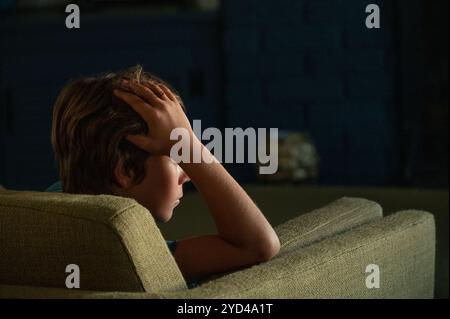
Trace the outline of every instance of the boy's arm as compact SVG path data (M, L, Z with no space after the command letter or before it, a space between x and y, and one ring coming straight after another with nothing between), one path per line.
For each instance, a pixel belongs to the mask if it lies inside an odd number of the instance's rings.
M190 155L194 154L194 148L202 148L203 156L201 163L183 163L179 164L188 175L203 197L215 222L218 234L195 237L183 239L178 242L174 255L180 269L187 281L203 279L213 274L227 272L268 260L278 252L280 244L277 235L262 213L246 193L224 168L202 144L195 136L184 112L174 96L167 88L149 83L145 86L137 83L130 83L130 89L134 94L115 90L115 94L126 102L141 115L150 129L147 136L137 135L128 136L129 140L137 146L153 154L169 155L171 148L176 141L171 141L169 137L173 129L182 128L187 129L191 138L190 149Z
M183 274L188 280L204 278L212 274L229 271L262 262L268 260L278 253L280 245L277 235L262 213L242 188L225 169L201 143L194 136L191 151L193 155L193 148L198 147L203 148L203 157L211 157L206 162L198 163L180 163L180 165L190 178L205 200L216 225L218 234L197 237L180 240L174 254L176 260Z

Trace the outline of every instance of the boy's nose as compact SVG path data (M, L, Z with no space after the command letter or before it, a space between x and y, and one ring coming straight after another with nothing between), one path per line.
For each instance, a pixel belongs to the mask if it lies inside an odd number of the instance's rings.
M190 181L190 178L189 177L180 166L179 168L180 172L179 183L181 185L185 183Z

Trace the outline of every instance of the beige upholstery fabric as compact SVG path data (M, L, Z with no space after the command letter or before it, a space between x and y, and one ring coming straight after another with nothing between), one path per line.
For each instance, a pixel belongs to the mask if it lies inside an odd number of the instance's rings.
M350 298L433 298L435 252L435 227L433 215L418 211L403 211L336 236L331 237L302 249L292 249L288 253L278 256L266 263L228 275L184 293L161 294L165 297L184 298ZM379 265L380 272L380 288L368 289L365 282L367 276L366 267L371 264ZM142 297L146 295L136 295Z
M187 289L185 282L163 238L150 213L143 207L133 200L107 195L93 196L56 193L0 191L0 283L4 284L55 287L65 287L66 271L67 264L77 264L80 269L80 288L85 290L126 291L165 291Z
M18 298L22 297L35 298L207 298L433 298L435 250L435 227L433 215L418 211L404 211L319 242L306 248L294 249L267 262L220 278L193 289L161 294L92 291L72 291L65 289L54 289L35 287L5 286L0 285L0 297ZM365 268L370 264L378 264L380 271L380 288L368 289L365 283L368 275Z
M435 254L435 224L432 214L420 211L404 211L381 219L381 209L378 204L362 199L343 198L310 213L300 216L277 227L282 246L280 254L270 261L211 280L193 289L187 289L178 268L150 214L133 200L109 196L88 196L40 193L0 191L0 297L25 298L259 298L433 298ZM81 290L48 287L64 287L64 265L78 262L81 269ZM365 267L370 264L377 264L380 270L380 288L368 289L365 284L368 274ZM31 269L40 271L35 274Z
M365 223L372 222L382 217L382 209L380 205L372 201L360 198L348 198L344 197L316 210L300 216L282 224L275 228L281 243L281 253L284 253L294 248L304 247L330 236L338 234Z

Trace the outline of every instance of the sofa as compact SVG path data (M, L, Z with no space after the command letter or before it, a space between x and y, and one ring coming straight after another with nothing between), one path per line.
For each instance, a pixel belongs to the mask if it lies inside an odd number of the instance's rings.
M280 254L267 262L233 272L214 276L205 280L192 289L188 287L166 243L160 227L145 208L132 199L106 195L77 195L28 191L0 190L0 298L171 298L183 299L217 298L433 298L435 270L436 238L435 219L431 213L419 210L402 210L384 217L380 205L374 201L355 197L342 197L327 204L278 224L275 228L281 242ZM80 274L80 288L66 287L67 265L77 264ZM190 225L186 224L186 229L195 228L195 218ZM371 285L375 279L379 285Z

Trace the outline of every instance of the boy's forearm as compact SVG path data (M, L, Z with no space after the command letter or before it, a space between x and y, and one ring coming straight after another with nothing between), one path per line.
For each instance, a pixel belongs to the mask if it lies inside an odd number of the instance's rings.
M203 159L207 162L195 163L180 163L180 165L188 175L205 200L215 222L219 234L223 239L236 246L253 250L265 249L269 246L271 247L279 245L278 239L273 229L259 209L243 189L198 139L194 137L194 141L191 144L191 154L193 153L195 146L203 150Z

